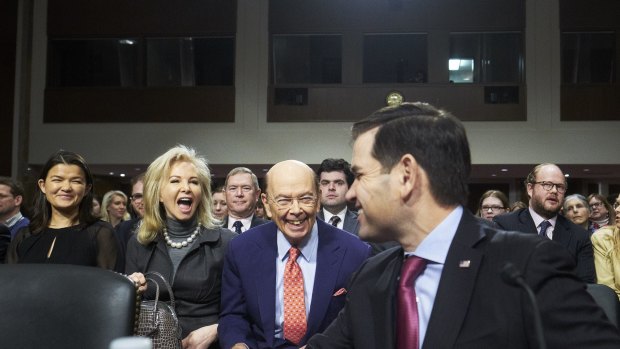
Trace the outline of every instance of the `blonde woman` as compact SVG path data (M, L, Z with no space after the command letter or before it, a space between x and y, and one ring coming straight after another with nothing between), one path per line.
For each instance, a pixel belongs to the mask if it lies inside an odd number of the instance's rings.
M130 219L130 215L127 211L127 203L128 199L126 195L122 191L114 190L112 191L108 191L104 196L102 200L101 207L101 219L110 223L114 228L122 221Z
M591 237L594 254L595 268L596 269L597 283L606 285L613 289L620 299L620 205L617 201L613 206L615 217L615 224L604 227L596 231Z
M216 226L212 212L210 173L205 159L198 157L193 149L178 145L157 158L149 167L144 178L143 198L145 212L137 234L128 242L126 260L126 271L140 286L142 292L145 288L144 272L156 271L162 274L170 283L176 300L176 310L182 330L183 348L205 348L217 346L217 324L219 320L221 287L221 274L225 252L229 242L236 234L228 230ZM154 287L146 289L145 298L154 298ZM160 286L161 298L166 301L169 297L165 289Z

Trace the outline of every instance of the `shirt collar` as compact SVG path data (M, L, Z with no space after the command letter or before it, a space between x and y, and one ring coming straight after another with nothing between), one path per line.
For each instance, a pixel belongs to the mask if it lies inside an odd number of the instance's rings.
M318 226L315 220L315 222L310 233L298 246L302 256L306 261L311 262L317 261L316 260L318 245ZM277 239L278 259L282 261L286 258L288 258L288 253L291 246L292 246L285 237L281 230L278 227L277 232Z
M338 216L343 223L345 216L345 215L347 211L347 207L345 205L345 208L336 214L335 215L323 208L324 221L327 222L329 222L332 216Z
M463 214L463 206L458 206L438 225L425 237L413 253L406 253L406 255L412 254L432 262L440 264L444 264L451 244Z
M252 220L254 215L250 215L249 217L238 219L233 217L229 215L228 220L228 228L233 231L235 231L235 229L233 225L235 221L241 221L242 225L242 230L245 231L249 229L250 229Z
M17 214L8 219L7 219L5 223L7 227L11 227L16 224L19 220L21 220L23 216L22 216L21 212L18 211Z
M552 218L548 219L546 219L537 213L530 207L528 207L528 209L536 227L538 231L538 228L542 222L546 220L550 223L551 223L551 226L555 228L556 223L557 219L557 215Z

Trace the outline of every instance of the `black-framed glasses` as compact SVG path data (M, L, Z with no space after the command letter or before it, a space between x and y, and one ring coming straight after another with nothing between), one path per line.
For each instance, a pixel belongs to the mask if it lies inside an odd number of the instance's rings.
M500 206L496 205L494 205L486 206L488 205L484 205L480 208L484 211L486 211L490 210L494 212L498 212L498 211L506 209L505 207Z
M269 197L268 199L274 203L279 208L277 209L283 210L290 209L295 201L297 202L298 206L303 207L314 207L317 203L317 199L315 196L308 195L296 198L288 197L279 197L275 199Z
M597 209L603 206L604 206L602 202L594 202L590 204L589 203L589 207L592 209Z
M533 185L537 184L542 186L546 191L550 191L555 187L558 193L565 193L567 189L566 185L562 184L554 183L552 182L542 181L540 182L532 182Z

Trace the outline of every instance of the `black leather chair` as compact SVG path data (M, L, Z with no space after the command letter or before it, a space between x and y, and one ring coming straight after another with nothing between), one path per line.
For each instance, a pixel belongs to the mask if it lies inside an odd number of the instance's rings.
M587 284L587 290L597 303L603 310L611 322L618 327L620 322L620 302L615 292L609 287L605 285L599 284Z
M112 340L119 337L133 335L136 312L136 289L132 282L120 274L98 268L70 265L46 264L20 264L16 265L0 265L0 347L26 349L32 348L61 349L78 348L107 349Z

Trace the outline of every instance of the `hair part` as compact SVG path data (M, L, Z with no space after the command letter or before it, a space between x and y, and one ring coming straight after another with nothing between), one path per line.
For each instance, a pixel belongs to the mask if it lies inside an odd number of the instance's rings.
M430 192L438 204L448 206L460 204L466 206L468 194L468 183L471 166L471 158L469 146L464 126L458 119L448 112L436 108L429 104L419 102L411 103L407 102L396 106L387 107L379 110L362 120L354 124L352 128L352 136L354 141L362 134L378 127L371 155L380 162L384 171L389 172L401 159L405 154L411 154L422 169L426 172L430 185Z
M159 201L161 189L171 171L172 166L176 163L181 162L189 162L195 166L202 192L200 205L196 211L197 223L207 228L211 228L215 227L215 218L212 213L211 184L211 175L207 161L204 157L198 155L194 149L183 145L177 145L167 151L152 162L145 173L143 198L145 213L138 231L138 240L141 244L146 245L154 241L162 232L165 225L165 221L166 215L164 205Z

